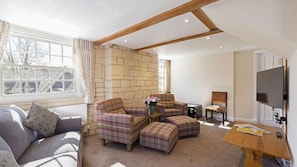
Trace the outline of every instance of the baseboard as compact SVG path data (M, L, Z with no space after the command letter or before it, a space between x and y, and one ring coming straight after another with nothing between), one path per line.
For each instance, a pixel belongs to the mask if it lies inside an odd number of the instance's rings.
M253 123L257 123L257 121L253 119L248 119L236 117L234 122L237 121L249 122Z

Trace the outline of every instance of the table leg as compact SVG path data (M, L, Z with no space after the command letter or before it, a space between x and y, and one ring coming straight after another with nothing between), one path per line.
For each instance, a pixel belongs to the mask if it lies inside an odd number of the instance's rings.
M244 167L262 167L262 154L261 152L257 152L249 149L245 149L245 154Z

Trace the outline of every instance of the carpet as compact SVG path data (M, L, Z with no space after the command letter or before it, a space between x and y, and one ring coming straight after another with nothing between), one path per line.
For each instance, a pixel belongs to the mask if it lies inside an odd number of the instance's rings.
M222 140L225 135L233 124L229 122L225 122L225 126L221 125L220 122L213 120L208 120L208 122L201 121L200 132L199 136L195 137L190 137L179 139L170 154L166 155L164 152L148 148L144 148L139 145L139 141L136 141L133 145L133 149L131 152L127 152L126 145L112 142L107 142L106 146L101 146L97 135L85 137L85 143L83 153L83 167L160 167L233 167L238 165L242 156L242 152L240 148L223 142Z

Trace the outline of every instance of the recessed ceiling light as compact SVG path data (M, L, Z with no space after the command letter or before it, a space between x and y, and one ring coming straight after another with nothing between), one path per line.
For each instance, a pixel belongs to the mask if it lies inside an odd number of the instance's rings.
M124 42L127 42L129 40L125 39Z
M211 38L208 36L205 38L208 40Z
M222 46L218 47L221 49L224 47Z
M185 19L184 21L185 23L189 22L189 19Z

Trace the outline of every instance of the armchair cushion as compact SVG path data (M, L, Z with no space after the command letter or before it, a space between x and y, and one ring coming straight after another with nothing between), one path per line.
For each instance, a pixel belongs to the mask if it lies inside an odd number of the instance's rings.
M126 114L125 110L123 109L125 108L121 108L119 109L113 110L108 113L115 114Z
M163 104L165 108L173 108L174 106L174 102L172 101L164 102L166 101L160 103Z

